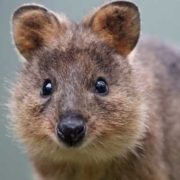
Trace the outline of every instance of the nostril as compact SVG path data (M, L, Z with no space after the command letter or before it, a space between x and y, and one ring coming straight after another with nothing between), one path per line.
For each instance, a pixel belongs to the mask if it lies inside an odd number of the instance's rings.
M64 118L58 123L57 128L57 134L58 138L62 140L65 144L67 144L71 146L75 145L81 142L81 141L85 135L86 129L84 121L82 119L76 118L75 117L71 118L68 116L65 118Z
M66 138L64 136L64 133L62 132L64 132L58 123L57 129L57 133L58 137L62 138L62 139Z
M83 133L84 133L85 126L84 128L83 124L82 126L77 127L75 131L76 131L75 134L79 135Z

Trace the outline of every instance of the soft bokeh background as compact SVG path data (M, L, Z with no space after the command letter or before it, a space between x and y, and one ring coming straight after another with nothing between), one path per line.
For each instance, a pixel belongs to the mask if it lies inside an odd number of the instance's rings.
M35 1L27 0L0 0L0 180L31 180L31 171L25 155L22 149L19 144L10 137L6 127L9 121L7 117L8 111L4 108L3 104L7 101L9 96L8 91L9 87L7 81L12 81L16 72L20 66L18 59L13 47L10 34L10 21L12 13L17 7L24 3L36 2L44 5L53 10L57 12L63 12L71 18L75 20L79 20L88 12L93 8L100 4L104 2L103 0L91 0L87 1L83 0L64 0L33 0ZM143 33L152 35L169 42L176 44L180 44L180 0L170 0L172 1L164 0L135 0L141 11L142 21L142 29Z

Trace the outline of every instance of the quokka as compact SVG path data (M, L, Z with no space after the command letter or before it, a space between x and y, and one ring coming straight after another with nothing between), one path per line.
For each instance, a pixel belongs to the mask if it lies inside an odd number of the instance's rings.
M153 39L140 37L140 14L136 5L126 1L118 1L106 4L96 10L79 23L72 22L63 15L58 15L42 6L36 5L25 5L16 10L13 16L13 24L12 29L15 46L24 59L21 70L13 87L10 105L12 120L12 126L17 136L25 146L29 158L32 163L37 180L180 180L180 53L176 47L172 47Z

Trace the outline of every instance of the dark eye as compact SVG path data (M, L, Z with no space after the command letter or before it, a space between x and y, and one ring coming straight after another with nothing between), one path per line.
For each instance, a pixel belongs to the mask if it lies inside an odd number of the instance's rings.
M51 80L47 79L44 81L44 83L42 89L41 95L44 96L48 96L52 94L53 90L53 86Z
M105 79L100 77L101 78L98 78L95 84L95 92L101 95L107 95L108 91L108 87L107 83Z

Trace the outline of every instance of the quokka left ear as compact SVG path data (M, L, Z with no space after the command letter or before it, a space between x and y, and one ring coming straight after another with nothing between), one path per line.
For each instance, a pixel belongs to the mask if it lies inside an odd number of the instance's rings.
M16 46L19 51L28 61L31 60L31 57L35 51L45 46L47 46L51 44L53 40L63 35L66 29L66 26L64 22L60 22L58 18L52 13L45 8L41 6L37 5L24 5L16 10L13 16L13 36L15 43Z
M104 41L112 47L116 49L121 55L126 56L132 51L136 44L138 40L140 32L140 17L138 9L133 3L125 1L117 1L106 5L99 9L99 10L95 12L95 14L85 20L84 23L85 26L90 28Z

